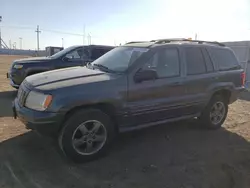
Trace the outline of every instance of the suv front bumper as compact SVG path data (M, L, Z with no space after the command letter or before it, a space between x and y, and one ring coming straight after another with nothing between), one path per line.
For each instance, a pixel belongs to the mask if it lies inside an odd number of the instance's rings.
M10 82L10 85L15 88L18 89L20 85L24 79L22 71L18 70L11 69L7 74L6 76L8 80L9 78Z
M21 107L18 102L17 97L13 102L12 106L14 118L18 117L18 119L25 124L26 128L29 129L34 130L45 136L53 136L57 134L60 129L62 123L64 118L64 114L42 111L36 111L25 107Z

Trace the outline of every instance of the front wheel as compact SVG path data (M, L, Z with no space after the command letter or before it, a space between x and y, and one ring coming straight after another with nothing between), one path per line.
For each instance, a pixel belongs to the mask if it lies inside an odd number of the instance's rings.
M225 120L227 116L228 110L228 104L226 101L228 100L223 99L223 97L219 95L217 95L212 98L200 117L199 117L201 124L202 124L206 127L212 129L217 129L221 127Z
M100 156L106 151L107 147L111 141L114 136L115 130L114 132L114 127L108 116L102 112L98 110L80 110L71 116L66 122L59 135L58 139L59 145L61 150L67 157L76 162L84 162L89 161L95 159Z

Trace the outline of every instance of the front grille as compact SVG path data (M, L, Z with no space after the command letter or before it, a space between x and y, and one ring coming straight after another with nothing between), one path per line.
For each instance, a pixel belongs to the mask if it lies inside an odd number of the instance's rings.
M22 87L20 87L18 91L18 92L17 96L18 100L20 106L24 106L26 98L28 94L28 92Z

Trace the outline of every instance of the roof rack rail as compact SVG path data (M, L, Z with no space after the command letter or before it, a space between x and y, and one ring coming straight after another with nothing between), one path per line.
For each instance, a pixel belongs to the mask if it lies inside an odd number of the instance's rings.
M140 43L147 42L145 41L133 41L126 43L127 44Z
M155 40L151 41L156 43L154 44L160 44L165 43L176 42L180 41L179 42L185 41L186 42L195 42L199 44L207 43L208 44L214 44L219 46L223 46L224 48L225 44L215 41L208 41L194 40L182 38L183 39L163 39Z
M149 42L160 42L158 43L168 41L170 42L173 41L181 41L186 39L184 38L169 38L167 39L162 39L152 40Z

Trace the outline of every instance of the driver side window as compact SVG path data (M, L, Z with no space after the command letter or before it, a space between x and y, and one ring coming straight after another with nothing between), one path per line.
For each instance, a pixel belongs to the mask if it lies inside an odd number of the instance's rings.
M89 55L88 50L86 49L80 48L78 49L77 49L67 54L65 57L69 58L71 60L81 60L88 59Z
M158 78L162 78L179 76L180 75L180 71L179 54L177 49L175 48L170 48L172 49L166 49L160 50L160 51L155 53L150 59L143 67L142 70L150 70L148 69L154 70L156 71Z
M80 59L80 57L78 53L77 54L77 50L75 50L71 52L66 55L66 57L72 60L76 59Z

